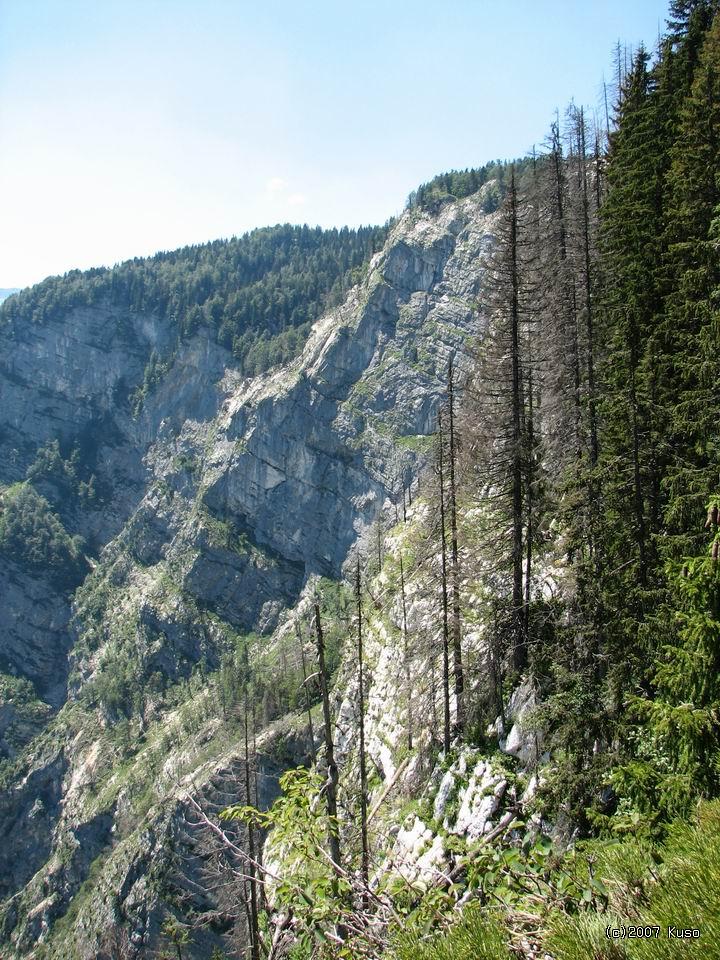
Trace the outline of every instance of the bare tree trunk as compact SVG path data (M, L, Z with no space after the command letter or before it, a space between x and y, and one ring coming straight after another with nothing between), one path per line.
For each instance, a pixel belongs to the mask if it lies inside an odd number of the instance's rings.
M402 554L400 554L400 575L402 608L403 626L402 630L403 636L403 649L405 680L405 686L407 702L407 741L408 749L412 751L413 743L413 737L412 732L413 726L412 693L410 661L408 638L406 599L405 589L404 568Z
M536 327L541 324L541 313L534 323L526 324L525 334L527 379L527 401L523 396L523 409L525 409L526 452L525 456L526 468L526 489L527 509L525 555L523 624L524 640L529 656L530 640L530 616L532 593L532 568L535 531L536 491L536 455L535 388L533 342L538 333ZM533 153L533 193L532 202L534 211L532 245L535 251L539 251L541 242L540 194L537 171L537 162ZM538 411L542 411L540 392L538 390Z
M595 195L596 211L598 214L602 206L602 188L601 165L600 134L596 127L594 145L594 170L595 176L594 180L595 186Z
M369 855L367 813L367 776L365 742L365 710L362 621L362 605L360 559L358 555L356 570L357 635L358 674L359 688L359 744L360 780L361 847L361 872L363 884L363 907L368 908L367 894L369 877Z
M454 681L456 701L456 728L458 733L462 733L465 725L464 694L464 679L462 663L460 605L460 583L455 472L456 454L456 441L454 423L454 386L453 365L451 360L449 364L448 373L449 444L450 509L452 562L452 642Z
M552 125L551 133L556 213L559 229L558 239L559 243L560 260L565 261L567 257L567 240L564 205L564 178L562 166L561 144L559 126L559 120Z
M445 506L444 462L444 441L441 415L438 415L438 432L439 436L438 453L439 485L441 548L441 577L443 624L442 628L443 648L443 707L444 711L443 726L443 743L446 756L450 748L450 705L449 682L449 609L447 581L447 548Z
M314 608L317 640L319 675L323 708L325 751L327 770L327 778L325 786L326 807L329 820L328 839L330 856L338 871L341 866L341 856L337 807L338 770L335 762L332 731L327 671L325 660L325 649L320 616L319 604L315 603Z
M606 135L609 142L610 136L610 129L609 112L608 103L607 86L605 80L603 80L603 89L604 107L605 115Z
M436 658L434 649L429 649L430 681L431 734L433 742L436 740L438 732L437 698Z
M533 393L534 389L530 340L528 338L528 408L526 425L527 433L527 509L525 569L525 591L523 616L524 624L524 637L527 645L530 637L530 613L534 526L535 456L534 414Z
M258 778L257 726L256 717L256 705L255 700L253 697L251 703L252 734L252 761L253 789L254 805L256 809L260 809ZM265 884L261 882L257 884L258 896L258 908L267 912L268 905L267 902ZM257 854L256 858L261 876L263 873L263 844L261 840L257 846ZM261 945L263 940L259 938Z
M513 165L508 196L510 217L509 221L510 229L509 244L511 291L511 332L512 396L512 495L513 541L512 550L513 584L512 600L514 633L513 663L517 670L525 669L527 658L527 648L524 630L523 605L523 468L522 417L523 409L520 352L520 331L517 194L515 182L515 173Z
M250 944L252 960L259 960L260 956L259 947L259 931L256 875L254 863L256 859L255 828L250 822L247 827L248 841L248 850L251 862L248 863L248 870L250 890ZM249 751L249 717L248 688L246 684L245 691L244 714L244 765L246 804L250 806L253 802L252 789L252 774Z
M313 763L316 763L317 758L316 754L310 695L308 687L308 680L306 662L303 642L301 630L299 624L296 619L295 625L298 644L300 649L303 680L303 684L308 721L308 733L310 741L310 746Z

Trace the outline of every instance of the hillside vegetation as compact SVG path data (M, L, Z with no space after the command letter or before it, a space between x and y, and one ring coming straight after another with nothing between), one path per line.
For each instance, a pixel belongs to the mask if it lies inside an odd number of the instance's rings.
M294 357L304 342L312 322L341 301L371 255L382 246L388 228L325 229L285 224L255 230L238 238L217 241L127 261L112 268L73 271L61 277L52 277L9 298L0 308L0 322L41 323L79 307L105 303L133 312L153 314L177 327L178 337L185 338L204 325L218 341L232 351L244 372L253 375Z

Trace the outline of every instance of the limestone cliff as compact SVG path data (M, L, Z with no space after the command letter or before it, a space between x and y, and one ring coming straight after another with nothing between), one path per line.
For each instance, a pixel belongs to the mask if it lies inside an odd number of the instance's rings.
M425 437L432 432L450 356L462 367L482 323L476 307L481 255L492 237L493 215L485 212L487 186L476 195L442 204L434 213L413 209L403 215L342 305L315 324L302 353L293 363L251 380L238 375L231 355L201 329L181 340L169 321L100 304L77 307L46 323L6 325L0 332L0 467L6 490L24 479L48 443L78 448L95 487L58 498L59 474L38 472L36 484L72 535L84 537L87 577L61 587L42 574L29 578L13 557L1 557L4 614L0 668L8 675L30 679L45 707L23 731L5 766L0 804L0 940L9 956L88 957L111 954L110 931L125 930L131 957L152 956L164 916L190 910L212 914L210 932L199 937L193 956L208 957L214 946L237 943L245 920L197 880L197 857L213 860L189 825L196 802L240 789L241 726L236 713L218 703L222 672L242 636L250 656L265 661L269 676L281 667L271 659L287 626L284 612L298 604L317 577L338 578L353 543L373 522L404 471L413 470ZM309 756L301 717L267 729L264 767L269 801L276 772ZM164 374L144 390L143 379L152 356L161 358Z

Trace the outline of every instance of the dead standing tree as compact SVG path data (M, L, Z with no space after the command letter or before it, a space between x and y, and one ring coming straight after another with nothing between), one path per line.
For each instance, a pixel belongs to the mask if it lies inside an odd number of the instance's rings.
M337 802L339 775L334 756L334 751L328 677L325 659L325 646L320 614L319 604L315 603L314 608L319 674L323 710L325 753L327 778L324 790L325 794L328 819L328 843L330 855L336 870L340 869L341 857Z
M363 649L363 621L360 559L358 555L356 566L356 577L355 588L357 611L357 644L359 701L358 706L359 728L360 803L361 835L361 876L364 888L368 888L369 878L368 812L367 808L368 790L365 743L365 703ZM364 891L363 896L363 905L367 905L366 895Z
M444 438L441 413L438 417L438 446L437 450L438 494L440 513L441 569L442 623L443 692L443 745L446 756L449 751L451 736L449 662L449 607L447 565L447 546L445 500Z
M462 660L461 611L460 588L460 571L458 537L456 476L457 452L457 440L455 426L455 384L452 358L448 366L447 407L449 435L449 502L451 541L452 601L452 643L454 683L456 703L456 733L462 734L465 724L464 693L464 677Z

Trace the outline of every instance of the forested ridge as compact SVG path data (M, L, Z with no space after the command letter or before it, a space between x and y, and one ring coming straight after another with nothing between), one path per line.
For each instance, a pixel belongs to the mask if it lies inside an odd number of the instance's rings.
M464 170L452 170L437 176L422 184L408 196L407 208L434 209L444 201L452 199L461 199L476 193L487 184L488 188L484 191L483 208L487 213L497 209L506 187L506 176L510 165L508 161L497 160L477 168L468 168ZM514 165L517 170L521 170L531 162L527 157L515 161Z
M242 236L130 260L110 268L74 271L59 277L52 277L7 299L0 307L0 322L41 323L62 316L74 308L104 303L132 312L153 314L177 327L178 338L188 338L200 327L208 328L217 341L232 351L241 368L251 375L293 358L302 345L311 325L322 313L341 302L348 289L357 281L362 266L384 242L388 227L326 229L286 224L254 230Z

